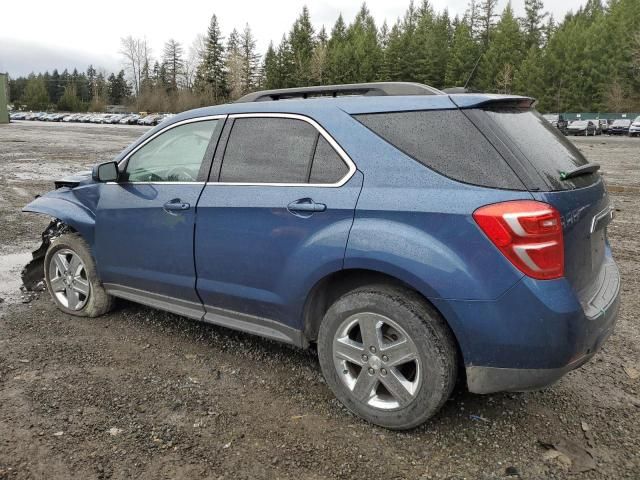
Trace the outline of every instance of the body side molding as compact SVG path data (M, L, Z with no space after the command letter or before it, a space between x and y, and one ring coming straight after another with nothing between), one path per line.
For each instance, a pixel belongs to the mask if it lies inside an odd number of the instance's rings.
M191 302L112 283L104 283L104 287L110 295L194 319L278 341L300 347L305 349L308 344L301 331L272 320L210 306L203 307L203 305L195 302Z

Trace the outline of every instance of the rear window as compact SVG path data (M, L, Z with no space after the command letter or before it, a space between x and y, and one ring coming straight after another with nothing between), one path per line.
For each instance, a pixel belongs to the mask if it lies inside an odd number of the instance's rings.
M367 114L355 115L357 120L395 147L422 164L452 179L471 184L504 189L525 190L524 186L506 162L473 124L458 110L444 110L442 111L419 111Z
M527 158L532 165L546 181L551 190L564 190L587 186L598 180L598 174L590 174L572 178L568 180L561 180L561 172L569 172L588 162L575 146L555 128L548 123L541 115L534 110L513 108L485 109L484 114L497 124L523 156Z

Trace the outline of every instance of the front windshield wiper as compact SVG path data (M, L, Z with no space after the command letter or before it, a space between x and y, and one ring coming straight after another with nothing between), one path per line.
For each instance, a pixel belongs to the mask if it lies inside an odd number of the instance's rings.
M588 163L568 172L560 171L560 179L565 180L583 175L590 174L594 173L600 169L600 165L597 163Z

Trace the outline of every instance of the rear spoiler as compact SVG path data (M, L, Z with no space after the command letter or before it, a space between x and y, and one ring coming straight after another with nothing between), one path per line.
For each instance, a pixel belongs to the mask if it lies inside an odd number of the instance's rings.
M461 109L470 108L474 108L494 106L522 108L528 109L532 107L536 100L530 97L511 95L470 94L451 94L449 97L453 103Z

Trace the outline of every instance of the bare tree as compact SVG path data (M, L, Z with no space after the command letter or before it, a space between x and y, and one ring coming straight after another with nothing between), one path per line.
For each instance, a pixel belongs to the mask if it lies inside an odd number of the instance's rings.
M496 85L498 89L498 93L505 94L510 94L512 86L514 73L514 69L512 65L507 63L503 67L499 72L496 79Z
M185 88L190 90L194 87L198 66L203 62L206 55L206 50L207 38L202 34L198 34L192 43L184 60L182 71L182 81Z
M121 47L119 52L125 59L125 65L131 76L135 94L137 97L140 93L143 77L143 71L150 63L151 50L147 43L147 39L140 39L129 36L120 39L121 43Z

